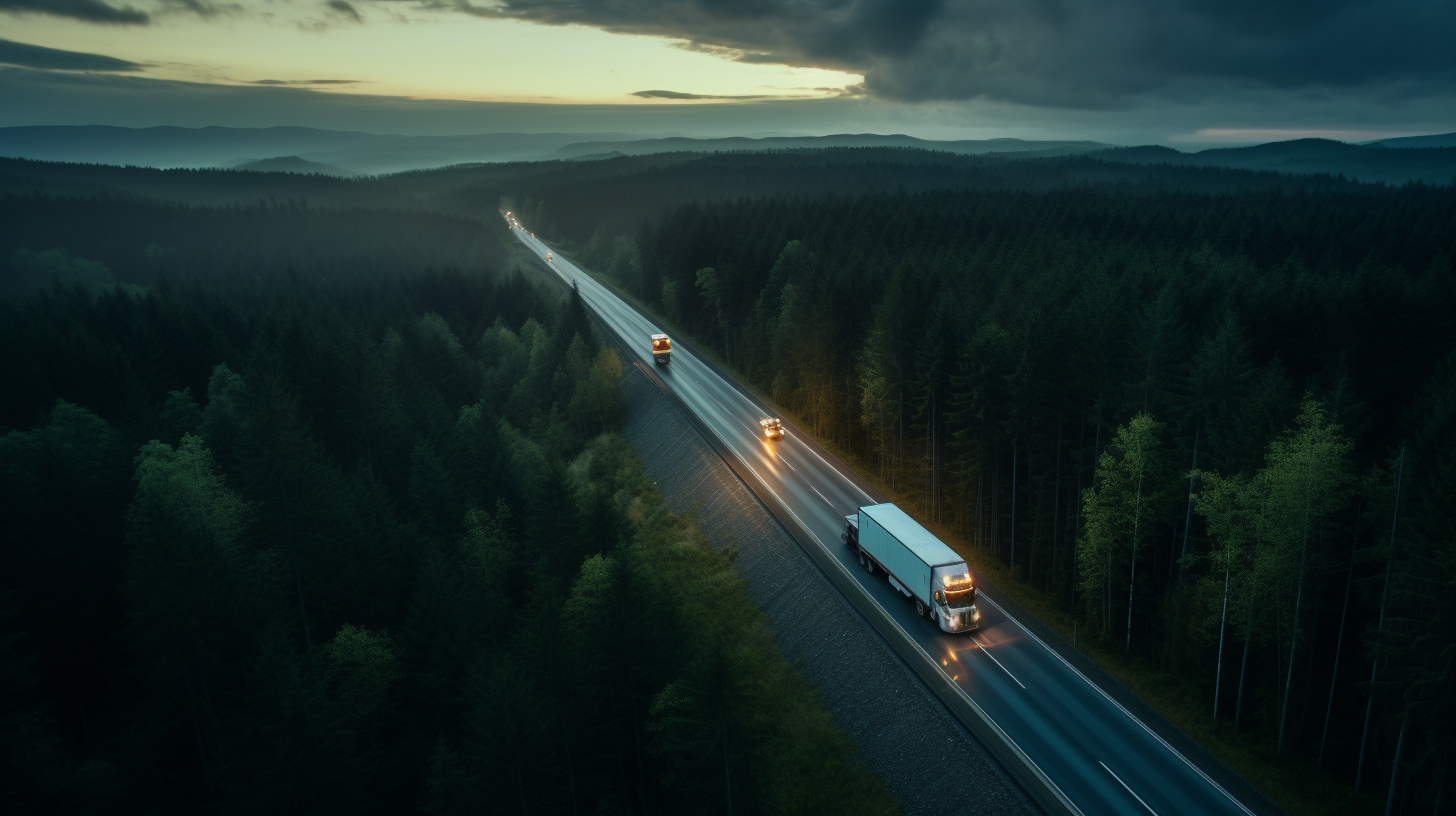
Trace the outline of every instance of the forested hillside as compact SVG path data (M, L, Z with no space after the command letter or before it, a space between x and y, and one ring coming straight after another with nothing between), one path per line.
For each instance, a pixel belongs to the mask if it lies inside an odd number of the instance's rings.
M107 268L94 287L116 282L146 286L166 277L178 283L233 284L241 278L272 277L290 272L314 279L331 277L349 279L391 272L419 273L431 269L497 269L505 258L495 222L485 226L471 219L426 212L316 208L302 201L262 201L216 208L108 197L64 198L28 196L0 198L0 257L11 262L12 274L0 280L0 290L29 291L45 287L52 277L71 278L64 268L70 258L82 258Z
M646 218L654 220L685 203L774 195L810 196L951 189L1043 189L1098 183L1170 190L1345 189L1352 183L1329 176L1290 177L1271 172L1134 164L1077 157L1017 158L1013 155L975 156L896 148L841 148L709 154L673 153L589 161L525 162L469 165L375 177L343 179L319 175L85 165L0 158L0 195L154 200L212 207L260 204L359 209L431 211L474 218L493 217L504 201L538 229L583 243L601 228L610 233L635 232Z
M597 339L578 299L503 271L499 227L450 216L311 209L299 203L206 209L136 200L23 198L0 200L9 279L33 274L0 300L0 688L0 809L7 813L194 812L277 813L722 813L891 813L898 810L811 690L783 660L731 563L686 520L670 513L620 433L622 363Z
M1068 615L1085 642L1184 689L1190 704L1272 766L1326 774L1384 796L1402 733L1406 744L1398 789L1427 808L1456 773L1456 684L1452 675L1456 574L1456 201L1452 187L1356 185L1343 180L1195 171L1182 189L1168 173L1136 183L1009 184L968 190L742 198L684 204L636 229L591 231L589 205L545 198L546 231L721 357L821 437L847 452L899 498ZM617 194L624 199L661 197L673 174L667 170ZM596 200L601 224L621 224L610 207Z

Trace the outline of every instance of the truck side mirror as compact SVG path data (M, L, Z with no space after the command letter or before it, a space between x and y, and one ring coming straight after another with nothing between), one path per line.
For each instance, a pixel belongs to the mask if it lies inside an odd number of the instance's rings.
M943 603L944 601L942 591L936 590L933 597L937 603Z

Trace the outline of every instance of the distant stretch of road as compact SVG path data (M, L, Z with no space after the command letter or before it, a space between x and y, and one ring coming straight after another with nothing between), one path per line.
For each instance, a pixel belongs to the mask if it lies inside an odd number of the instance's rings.
M882 574L869 575L839 538L847 514L882 500L848 469L810 444L786 422L786 437L773 443L762 439L757 420L770 415L758 400L678 344L669 365L657 368L662 380L737 459L758 484L749 484L781 519L792 519L820 546L899 627L887 637L906 637L953 685L970 698L1072 806L1066 809L1090 816L1253 816L1252 812L983 593L979 599L983 615L981 628L969 636L947 634L916 614L912 603L889 585ZM649 336L663 330L556 252L550 266L578 288L584 301L620 339L633 358L623 362L652 364ZM544 260L552 251L522 228L513 228L518 238ZM935 746L925 745L924 762L938 762Z

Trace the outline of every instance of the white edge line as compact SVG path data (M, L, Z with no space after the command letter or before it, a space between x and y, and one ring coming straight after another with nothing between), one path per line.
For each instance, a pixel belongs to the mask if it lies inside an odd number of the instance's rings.
M1158 816L1157 812L1155 811L1113 771L1103 762L1099 760L1099 764L1131 795L1150 813L1154 816Z
M1033 632L987 595L982 592L981 597L990 602L1009 620L1013 622L1039 644L1059 660L1085 682L1115 706L1125 715L1144 730L1176 757L1193 770L1210 785L1226 797L1248 816L1256 816L1248 807L1221 786L1206 773L1099 686L1088 678L1054 649L1049 646Z

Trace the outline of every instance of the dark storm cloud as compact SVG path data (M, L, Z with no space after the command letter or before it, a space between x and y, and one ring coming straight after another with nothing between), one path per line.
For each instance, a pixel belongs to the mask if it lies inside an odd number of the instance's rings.
M928 105L912 105L855 97L669 104L560 104L414 99L363 93L328 93L318 87L295 85L224 85L157 79L125 74L0 67L0 127L43 124L204 127L213 125L246 128L291 125L339 130L442 135L477 133L563 133L728 136L765 131L777 133L907 133L924 138L985 138L1004 136L1038 139L1088 139L1121 144L1147 144L1210 127L1347 129L1388 135L1456 132L1456 101L1448 94L1374 100L1313 93L1292 101L1288 92L1258 89L1190 104L1168 104L1131 110L1048 108L982 100Z
M170 11L195 14L200 17L209 18L220 16L238 16L245 12L243 4L233 2L220 4L208 2L201 0L160 0L166 9Z
M719 95L699 94L667 90L646 90L631 93L632 96L649 99L690 100L758 100L779 98L766 95Z
M150 22L150 14L130 7L116 7L97 0L0 0L0 10L16 13L31 13L70 18L95 23L125 25L144 25Z
M94 71L111 72L140 70L143 66L129 61L102 55L69 51L0 39L0 64L45 70L62 71Z
M493 7L475 6L467 0L425 0L427 6L557 25L587 25L615 32L681 38L692 48L726 55L745 62L803 65L864 72L868 89L874 96L910 101L982 98L1051 106L1114 107L1161 94L1184 99L1245 88L1358 90L1376 87L1408 95L1448 92L1456 76L1456 4L1446 0L681 0L502 0Z
M345 0L330 0L326 3L326 7L336 14L357 23L362 22L362 17L354 6Z
M244 12L243 6L237 2L216 3L205 0L154 0L155 14L129 6L116 6L100 0L0 0L0 12L19 14L38 14L79 20L91 23L121 25L149 25L157 17L173 13L191 14L204 18L239 15Z
M359 80L331 79L289 80L264 79L254 81L249 84L267 86L322 86L359 84Z

